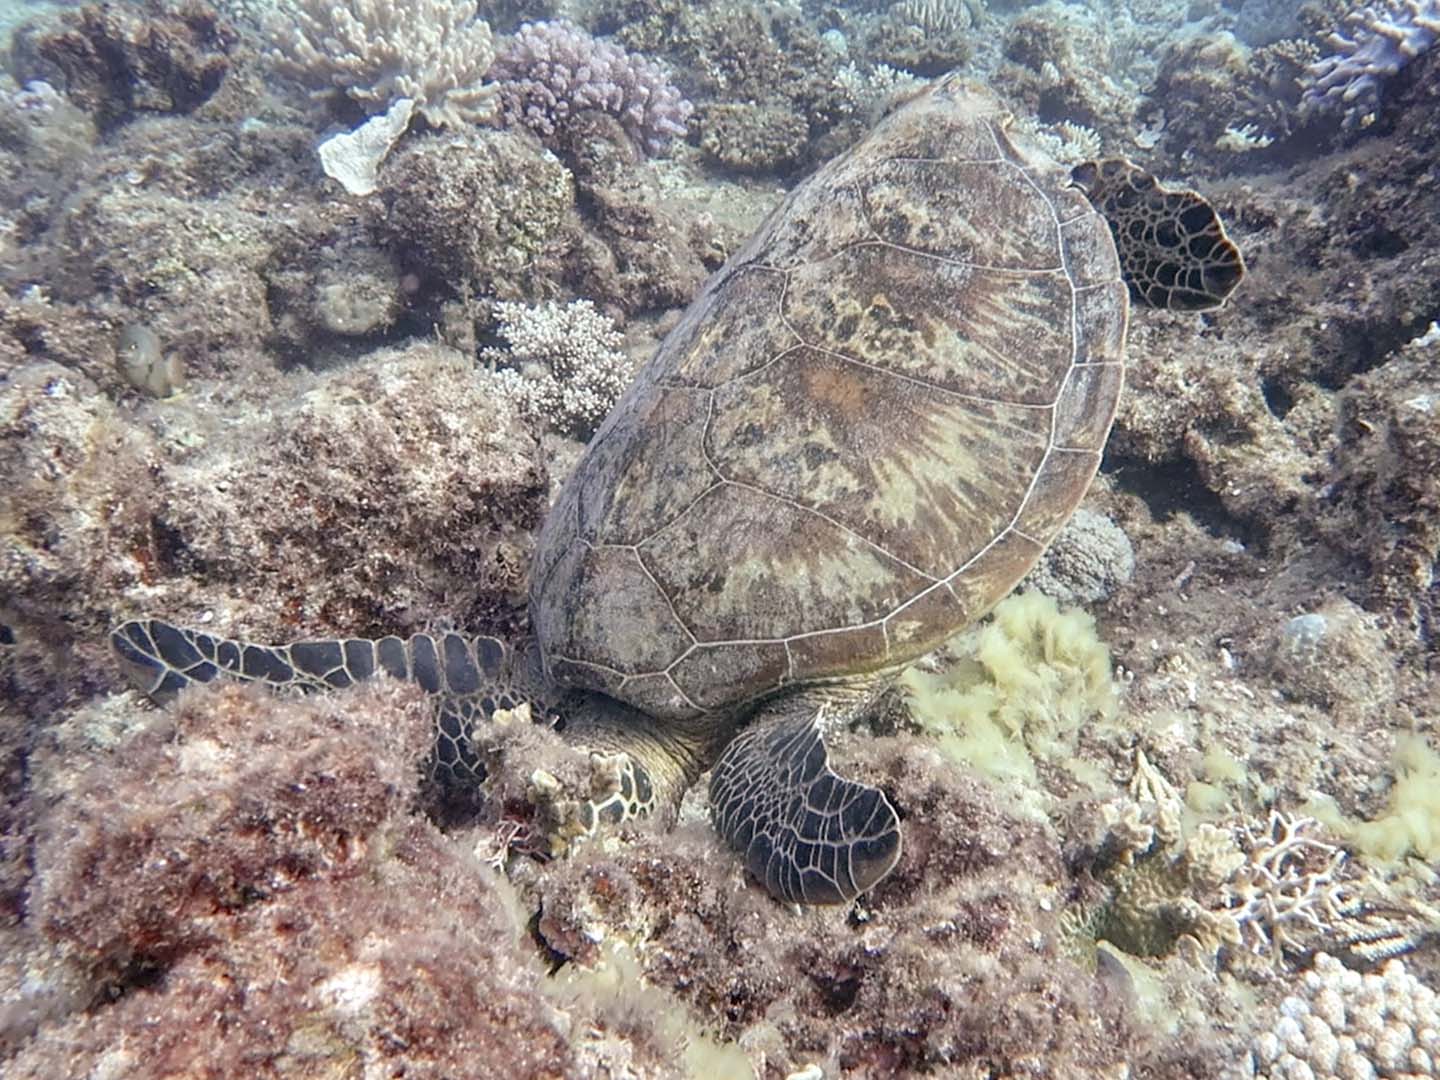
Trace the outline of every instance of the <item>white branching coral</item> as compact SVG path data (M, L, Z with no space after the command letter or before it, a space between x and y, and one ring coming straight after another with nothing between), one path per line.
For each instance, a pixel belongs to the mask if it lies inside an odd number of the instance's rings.
M901 71L883 63L878 63L863 70L852 60L841 66L833 77L833 85L842 93L844 100L843 107L850 113L872 120L885 111L896 99L916 91L928 81L907 72Z
M1419 1080L1436 1076L1440 1060L1440 1014L1436 993L1409 973L1400 959L1388 961L1378 973L1360 975L1326 953L1320 953L1301 981L1301 993L1285 998L1273 1027L1256 1038L1253 1048L1256 1076L1270 1080L1318 1080L1330 1077L1358 1080Z
M271 56L278 69L317 90L339 89L374 113L384 112L397 100L410 99L427 121L438 126L483 121L493 116L498 108L495 85L483 81L496 53L488 23L476 18L476 0L281 0L263 22L272 45Z
M1244 940L1255 953L1272 953L1278 960L1286 948L1301 952L1307 944L1296 936L1301 931L1339 938L1341 922L1357 912L1358 884L1345 876L1346 851L1320 838L1318 822L1308 817L1290 817L1272 809L1266 824L1258 829L1247 823L1241 827L1245 857L1222 887L1224 911L1236 920Z
M551 301L534 306L503 301L495 307L499 335L509 344L507 349L483 349L480 359L492 367L504 392L555 430L586 437L614 404L633 376L633 364L620 348L622 340L612 321L586 299L566 304Z

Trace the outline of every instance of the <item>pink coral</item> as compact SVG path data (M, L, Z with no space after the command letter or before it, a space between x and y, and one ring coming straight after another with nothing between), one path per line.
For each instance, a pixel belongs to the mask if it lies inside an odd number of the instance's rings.
M668 80L659 64L597 39L566 20L525 24L497 55L488 77L499 82L503 113L508 124L528 126L542 135L552 135L576 112L594 109L617 116L627 134L653 156L662 153L672 138L683 136L693 107Z

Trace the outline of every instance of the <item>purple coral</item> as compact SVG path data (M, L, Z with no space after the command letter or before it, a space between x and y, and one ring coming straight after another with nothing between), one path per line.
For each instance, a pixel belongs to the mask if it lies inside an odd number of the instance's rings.
M1329 42L1337 51L1310 66L1304 82L1306 89L1301 103L1307 110L1316 111L1344 107L1347 126L1364 125L1373 120L1381 82L1434 45L1440 34L1440 0L1385 0L1353 12L1345 19L1351 30L1350 37L1338 31L1330 35Z
M673 137L683 136L693 107L669 81L658 63L632 54L611 43L600 41L567 20L525 23L497 56L488 77L499 83L505 123L525 125L543 136L553 135L572 114L589 108L616 115L625 131L651 156L662 153Z

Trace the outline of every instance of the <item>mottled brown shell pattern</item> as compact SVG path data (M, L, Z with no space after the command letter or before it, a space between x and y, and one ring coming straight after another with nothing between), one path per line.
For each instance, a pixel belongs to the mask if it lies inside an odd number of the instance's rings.
M599 689L663 719L704 718L785 686L898 667L987 612L1027 571L1076 506L1096 471L1122 384L1127 300L1108 226L1059 168L1021 155L1005 135L1003 115L984 95L946 80L887 117L863 142L797 187L745 247L715 275L601 428L545 524L534 572L532 609L548 669L558 681Z

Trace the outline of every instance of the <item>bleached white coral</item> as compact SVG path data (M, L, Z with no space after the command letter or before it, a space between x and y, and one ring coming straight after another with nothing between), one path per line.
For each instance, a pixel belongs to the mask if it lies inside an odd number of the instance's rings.
M1377 1078L1412 1080L1435 1077L1440 1059L1440 1013L1435 992L1410 974L1399 959L1389 961L1376 973L1361 975L1322 952L1301 981L1301 993L1286 998L1272 1027L1257 1038L1252 1049L1257 1077L1274 1080L1302 1077Z
M1340 938L1342 923L1356 911L1357 884L1344 873L1347 856L1345 850L1321 838L1317 821L1306 817L1293 817L1272 810L1264 827L1244 826L1242 842L1246 857L1222 888L1226 913L1234 917L1252 952L1270 952L1278 963L1286 948L1302 951L1305 943L1296 936L1297 932L1315 932Z
M493 116L498 106L495 87L483 81L496 53L488 23L476 17L476 0L281 0L263 23L272 44L271 56L279 70L316 89L340 89L372 112L384 112L398 99L409 98L431 124L448 125L481 121Z
M834 76L833 85L843 93L850 113L874 119L893 102L904 95L914 92L926 84L926 80L879 62L864 70L852 60L840 67Z
M614 404L633 376L633 364L620 348L622 340L612 321L586 299L564 304L549 302L534 306L506 301L495 305L500 334L508 344L508 349L483 349L480 360L501 368L494 373L504 392L549 425L568 434L588 435Z

